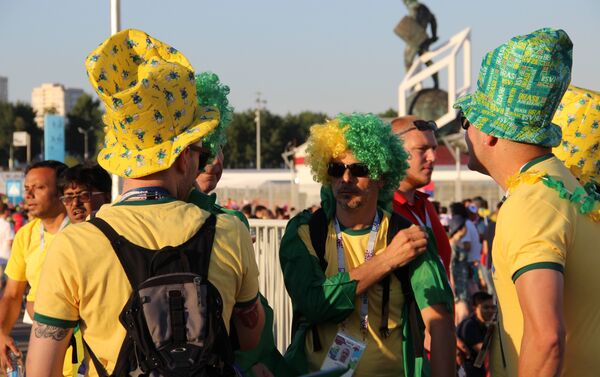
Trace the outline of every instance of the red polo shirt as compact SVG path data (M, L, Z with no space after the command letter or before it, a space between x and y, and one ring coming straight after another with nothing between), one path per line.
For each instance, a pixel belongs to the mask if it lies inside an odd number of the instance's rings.
M434 236L437 245L437 249L446 271L448 276L451 256L451 249L447 235L432 204L428 199L429 195L418 191L415 192L415 203L411 205L399 191L395 191L393 201L393 211L403 216L416 225L427 224L427 217L425 211L427 211ZM415 216L419 216L420 223Z

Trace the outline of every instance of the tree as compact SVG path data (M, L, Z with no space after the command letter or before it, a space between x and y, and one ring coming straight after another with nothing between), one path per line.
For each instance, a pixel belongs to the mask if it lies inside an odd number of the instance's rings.
M41 159L42 149L43 131L37 125L35 121L36 113L29 104L17 102L13 107L15 119L14 120L14 131L25 131L29 133L31 142L31 156L32 160L37 160ZM26 162L26 148L16 148L14 156L15 160Z
M384 118L395 118L398 116L398 112L392 108L389 108L389 109L383 112L378 114L379 117Z
M12 134L14 130L14 117L13 106L9 103L4 102L0 102L0 165L6 167L8 166L8 163L10 146L12 143Z
M31 152L33 161L40 155L42 132L35 124L35 112L30 105L22 103L13 104L9 103L0 103L0 165L4 167L8 167L8 163L11 145L13 140L13 133L16 131L25 131L29 133L31 138ZM13 156L15 160L24 163L26 162L26 148L15 148Z
M242 113L234 113L232 121L226 131L227 139L227 143L224 147L224 152L225 158L224 163L227 168L247 168L254 167L255 155L255 135L254 110L248 110Z
M288 114L284 117L271 113L267 110L263 110L261 114L261 168L283 168L284 164L281 154L288 149L302 144L307 139L309 127L316 123L323 123L328 116L321 113L303 112L296 115ZM248 110L242 113L235 113L232 123L227 130L227 138L228 142L224 148L226 168L254 168L256 164L256 127L254 110Z
M88 94L84 93L78 99L75 105L67 115L67 119L65 133L65 140L66 150L69 154L83 157L85 149L84 142L84 135L78 131L78 129L89 130L88 135L88 144L89 158L93 159L99 150L99 145L103 138L103 133L102 112L100 109L100 102L92 97Z

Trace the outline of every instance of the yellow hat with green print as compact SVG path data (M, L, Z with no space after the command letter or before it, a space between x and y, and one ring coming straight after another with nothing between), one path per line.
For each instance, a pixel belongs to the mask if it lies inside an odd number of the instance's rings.
M544 28L525 35L517 36L487 54L483 59L477 82L477 90L473 93L459 98L453 107L461 109L464 115L474 127L489 135L518 142L550 147L558 146L561 139L561 128L551 122L560 101L570 82L572 61L572 43L565 31L558 29Z
M111 36L92 52L86 59L86 68L89 80L107 109L102 121L106 124L104 145L98 156L98 162L106 170L121 177L132 178L142 177L169 168L182 151L189 145L198 142L219 124L219 112L216 107L199 105L196 99L196 89L194 71L190 63L181 52L139 30L128 29Z
M570 86L564 95L552 121L562 128L562 140L559 146L553 149L553 153L570 169L574 176L578 178L582 184L589 183L600 184L600 92Z

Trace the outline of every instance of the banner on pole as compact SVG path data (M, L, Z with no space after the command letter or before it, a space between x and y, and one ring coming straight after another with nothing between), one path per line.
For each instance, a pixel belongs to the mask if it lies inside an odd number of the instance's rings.
M44 160L54 160L64 162L65 156L65 121L64 116L47 114L44 118Z

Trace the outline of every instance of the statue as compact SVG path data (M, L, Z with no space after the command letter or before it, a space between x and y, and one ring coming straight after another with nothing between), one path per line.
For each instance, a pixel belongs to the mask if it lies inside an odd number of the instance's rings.
M436 19L427 6L415 0L403 0L410 14L402 18L393 31L406 43L404 55L404 61L406 73L410 69L417 54L420 56L429 50L430 45L438 40ZM434 89L439 89L439 84L438 75L437 73L432 76L434 83ZM431 37L426 33L429 26L431 30ZM429 66L433 64L431 61L427 61L424 65Z

